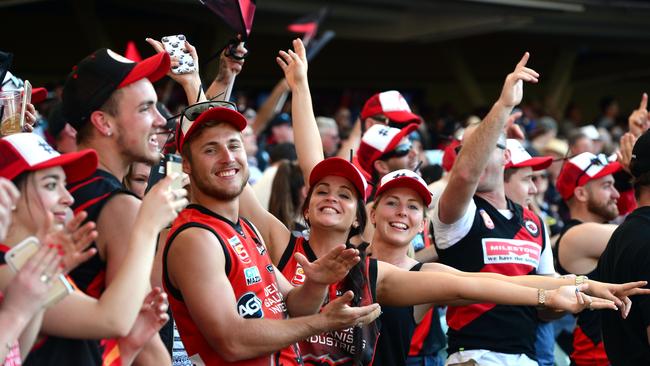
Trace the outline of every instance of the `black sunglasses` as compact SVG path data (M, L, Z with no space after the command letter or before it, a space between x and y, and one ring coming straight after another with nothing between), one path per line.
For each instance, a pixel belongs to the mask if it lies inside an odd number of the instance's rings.
M505 150L506 148L506 146L504 144L500 143L496 143L496 147L502 150ZM463 145L459 145L455 147L454 150L457 155L460 153L462 146Z
M410 142L408 143L401 144L397 146L392 150L380 156L379 160L387 160L393 158L400 158L405 156L409 154L412 148L412 144Z
M578 187L579 185L579 181L587 172L592 166L605 166L609 164L609 163L605 155L601 154L600 154L593 158L592 158L590 162L585 169L583 169L579 175L577 177L575 182L575 186Z

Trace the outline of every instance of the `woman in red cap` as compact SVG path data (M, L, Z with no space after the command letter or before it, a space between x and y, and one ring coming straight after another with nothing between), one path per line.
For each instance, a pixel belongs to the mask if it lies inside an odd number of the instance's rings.
M286 227L260 206L248 186L241 197L240 214L250 219L258 228L266 243L272 259L278 268L293 285L300 285L304 280L304 273L295 257L299 253L312 261L337 246L344 244L350 247L350 238L362 231L366 224L365 195L366 183L361 173L349 162L340 158L323 159L323 153L318 148L320 139L314 120L306 75L306 60L303 44L297 39L293 44L296 51L280 52L279 63L293 92L292 106L297 149L301 167L308 180L309 191L303 207L305 219L310 227L309 237L295 237ZM357 247L361 253L361 260L340 283L331 286L325 304L333 297L346 296L354 306L368 305L374 302L390 306L410 306L427 303L451 303L462 300L518 305L543 305L574 312L584 309L588 303L595 308L616 308L612 301L589 297L570 285L555 291L521 286L488 278L465 278L449 273L409 272L387 263L366 258L363 244ZM377 325L373 323L311 337L300 343L303 360L309 365L327 362L343 365L369 365L373 363L378 332ZM401 224L396 230L405 230Z
M109 365L120 361L125 365L130 364L139 349L167 319L164 294L157 288L147 295L149 273L151 269L157 233L175 217L177 212L187 203L185 190L168 191L171 178L167 178L147 195L137 218L136 230L132 236L129 254L115 279L98 300L75 290L59 302L39 311L19 337L23 360L31 348L40 329L41 339L24 364L53 365L102 365L102 356L98 341L90 341L95 339L120 337L120 352L104 358L103 363ZM81 226L86 213L79 213L66 224L73 199L65 187L66 181L80 180L90 175L97 168L97 156L92 149L60 155L36 134L21 133L8 136L0 140L0 177L10 179L21 193L12 214L11 224L0 252L4 263L4 253L27 237L37 235L44 244L63 243L67 251L60 249L64 271L68 271L94 254L94 250L82 251L96 236L93 222ZM14 276L7 265L0 265L0 288L5 289ZM42 274L39 280L49 285L59 280L54 272Z

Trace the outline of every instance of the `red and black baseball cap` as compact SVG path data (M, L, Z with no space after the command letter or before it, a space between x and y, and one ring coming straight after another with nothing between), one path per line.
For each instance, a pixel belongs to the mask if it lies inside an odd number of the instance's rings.
M372 175L373 171L373 163L384 155L397 148L401 140L406 137L412 132L418 128L418 124L410 124L400 129L391 127L384 125L377 124L372 126L365 132L363 136L357 152L358 161L361 167L367 172Z
M75 66L65 82L63 93L63 110L68 123L77 129L84 125L92 112L100 108L110 97L114 91L144 78L154 82L163 77L170 70L170 58L166 52L162 52L138 62L134 62L106 48L102 48L83 59L79 64Z
M381 180L379 188L377 189L376 196L378 196L387 191L393 188L402 187L408 188L413 190L420 196L427 207L431 204L432 198L432 194L424 180L416 173L407 169L401 169L392 172L384 176Z
M510 153L510 161L505 166L506 169L511 168L516 168L531 167L535 171L545 169L551 165L553 158L549 156L539 157L532 157L525 149L517 139L506 139L506 148Z
M317 183L324 178L328 176L339 176L345 178L351 182L357 190L361 197L365 203L366 197L367 183L361 172L350 162L344 159L337 157L331 157L323 160L314 167L309 177L309 185L313 187Z
M595 155L588 152L584 152L572 158L565 163L559 175L556 183L557 189L560 194L565 201L569 199L573 196L575 188L583 186L592 180L598 179L617 172L623 168L618 162L610 162L605 155Z
M68 182L76 182L89 176L97 169L98 163L97 153L91 149L87 149L72 153L61 154L48 144L38 135L34 133L16 133L0 139L0 176L12 180L24 172L31 171L36 171L53 167L61 166L66 174Z
M378 93L374 95L366 101L360 114L361 121L366 119L366 118L379 115L383 115L389 118L388 119L397 123L406 125L410 123L420 124L422 121L421 117L413 113L405 99L398 91L392 90L389 91Z
M206 101L186 107L181 115L180 123L178 125L176 136L178 151L182 151L183 145L197 129L200 124L210 121L224 122L229 124L239 131L243 131L247 125L247 120L238 110L234 103L227 101Z

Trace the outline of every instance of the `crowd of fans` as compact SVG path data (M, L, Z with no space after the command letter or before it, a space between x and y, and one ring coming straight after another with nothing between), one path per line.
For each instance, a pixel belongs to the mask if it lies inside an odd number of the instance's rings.
M308 81L306 49L299 39L275 58L284 75L260 106L251 106L242 90L226 101L236 77L245 66L243 45L221 53L218 72L208 86L197 71L178 75L179 57L167 54L159 41L147 39L157 54L143 60L130 60L108 49L97 50L74 66L60 90L51 90L47 98L35 95L26 107L24 131L0 138L0 359L4 365L522 365L554 365L557 343L576 365L650 365L650 307L647 286L650 250L643 232L650 222L650 125L646 93L625 122L614 98L603 98L600 118L586 124L575 105L568 108L564 119L547 115L542 108L523 103L524 90L544 79L530 67L527 52L505 78L501 92L486 112L461 118L444 112L426 121L398 90L377 92L364 102L354 123L348 105L316 118ZM38 248L21 267L11 264L30 239ZM22 90L23 81L7 72L2 90ZM181 157L183 174L168 172L171 153ZM184 102L171 104L171 90L182 90ZM54 302L50 296L63 283L70 287ZM199 66L196 49L186 41L185 49Z

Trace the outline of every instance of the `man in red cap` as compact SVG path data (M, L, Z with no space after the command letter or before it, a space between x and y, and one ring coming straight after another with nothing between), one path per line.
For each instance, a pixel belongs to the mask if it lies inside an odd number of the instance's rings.
M360 114L361 121L364 125L364 132L375 124L379 124L388 125L392 127L401 128L409 124L414 123L419 125L422 121L421 117L413 113L405 99L398 91L392 90L375 94L369 98L364 105Z
M619 215L617 201L620 196L614 185L614 174L623 168L618 162L611 162L603 155L595 155L589 152L584 152L572 158L565 163L558 177L557 189L569 208L570 220L566 222L555 245L556 268L560 274L576 273L584 278L593 277L600 257L617 225L608 224ZM584 312L577 315L577 325L574 331L573 352L570 357L577 366L588 365L609 365L602 339L600 314L596 312Z
M75 212L86 210L89 220L96 222L99 236L93 244L99 253L77 268L71 275L77 285L89 295L98 297L112 280L126 256L128 239L141 202L134 194L124 189L121 183L130 164L134 162L157 163L161 154L155 134L157 129L164 127L166 122L156 108L157 96L152 83L165 75L170 70L170 59L166 53L160 53L136 63L108 49L100 49L91 54L74 67L66 81L63 92L63 114L67 122L76 129L79 148L90 148L95 150L99 157L99 167L91 177L75 182L70 180L68 187L75 200L72 207ZM155 335L139 356L137 362L150 365L170 364L170 358L159 336ZM104 341L104 361L115 352L115 340Z
M310 264L304 256L297 258L308 276L302 287L293 287L274 266L259 231L247 220L239 216L239 198L248 181L248 166L241 132L247 125L246 119L229 102L204 102L188 107L183 114L178 133L178 149L183 155L183 169L190 177L192 203L180 213L170 230L163 254L163 284L170 297L170 304L182 339L191 361L198 365L301 365L300 352L293 344L312 335L348 327L362 321L362 317L376 309L372 307L348 307L344 297L331 301L318 315L302 316L318 312L330 283L340 280L358 260L357 250L339 248ZM286 319L288 313L295 318Z
M514 70L507 76L500 97L481 123L466 129L458 156L450 173L449 182L436 204L432 216L436 248L442 263L464 271L498 272L505 275L544 274L553 272L552 256L548 239L541 220L535 214L506 198L504 184L504 167L511 155L506 151L504 131L513 108L520 103L523 96L523 82L537 82L538 74L526 66L529 56L526 52ZM447 318L449 326L448 337L449 363L475 362L482 365L537 365L535 350L537 315L533 307L516 307L488 304L477 304L458 307L449 307Z
M529 207L537 192L536 187L532 180L534 171L546 169L552 162L552 157L532 157L524 148L518 140L514 139L507 139L506 144L506 148L510 154L510 160L505 164L504 179L504 184L506 196L511 200L519 204L523 207Z

